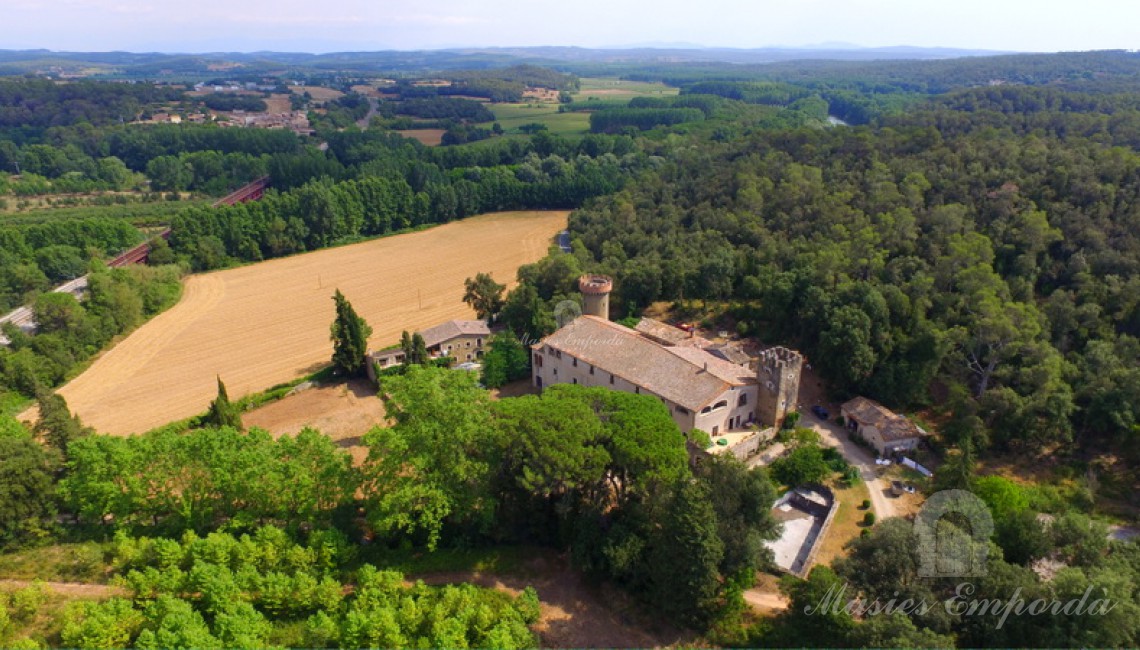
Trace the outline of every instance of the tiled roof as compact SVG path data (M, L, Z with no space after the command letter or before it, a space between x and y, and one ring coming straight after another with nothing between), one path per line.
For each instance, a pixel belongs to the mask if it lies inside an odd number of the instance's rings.
M635 327L636 331L656 341L665 345L677 345L691 338L692 334L690 333L662 322L643 317Z
M540 351L546 346L559 350L627 381L669 401L694 411L700 410L732 387L757 382L748 369L736 366L696 348L664 346L640 335L636 331L613 322L593 316L581 316L532 347Z
M853 399L842 405L843 415L856 421L861 425L869 425L877 428L885 442L900 440L924 436L926 432L905 417L897 414L878 403L862 396Z
M463 335L490 336L490 331L486 322L482 320L452 320L429 328L420 332L425 342L425 346L430 348Z
M710 353L732 363L740 365L747 365L752 359L739 344L730 342L711 345L706 348Z

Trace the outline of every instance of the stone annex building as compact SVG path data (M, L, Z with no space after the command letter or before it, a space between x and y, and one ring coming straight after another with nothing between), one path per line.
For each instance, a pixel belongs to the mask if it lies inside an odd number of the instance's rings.
M578 281L584 299L583 314L532 347L532 383L538 388L560 383L602 387L658 397L665 403L682 432L699 429L714 436L756 425L761 428L780 427L787 412L795 410L803 358L799 353L779 346L761 352L756 371L744 364L733 362L742 358L739 350L719 346L662 323L644 318L635 330L607 320L612 280L606 276L586 275Z

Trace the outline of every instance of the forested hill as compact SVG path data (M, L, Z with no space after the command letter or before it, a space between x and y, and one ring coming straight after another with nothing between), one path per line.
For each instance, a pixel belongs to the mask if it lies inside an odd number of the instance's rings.
M801 60L731 67L704 63L646 66L628 72L629 79L659 79L674 85L718 79L736 81L777 81L818 88L846 88L868 93L901 92L942 93L958 88L1005 84L1024 85L1056 85L1069 89L1108 92L1133 89L1140 78L1140 53L1120 50L965 57L923 61L911 60L848 61L834 60ZM575 70L584 75L586 70Z
M1132 472L1140 456L1140 252L1140 156L1136 152L1140 115L1133 98L1099 98L1024 88L979 89L951 96L880 126L756 133L731 143L660 147L670 164L572 217L571 230L588 252L587 266L615 275L626 304L681 298L743 299L737 310L744 332L801 347L841 394L865 393L898 407L930 403L933 389L954 401L955 420L941 428L948 443L1024 451L1113 449Z

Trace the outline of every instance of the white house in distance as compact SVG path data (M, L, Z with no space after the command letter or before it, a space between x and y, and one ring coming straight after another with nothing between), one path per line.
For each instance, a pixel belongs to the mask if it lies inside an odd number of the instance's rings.
M922 438L928 435L926 431L916 425L904 416L897 414L878 403L865 397L857 397L841 405L841 411L845 425L848 429L857 433L874 447L882 457L893 453L915 449Z
M643 321L636 330L608 321L608 294L613 282L602 276L583 276L579 284L584 296L584 313L532 347L532 382L539 389L554 384L574 384L603 387L660 398L682 431L699 429L713 436L749 428L753 423L763 428L781 425L785 413L795 408L794 401L798 390L800 354L781 348L762 352L759 372L710 353L687 333L663 324Z

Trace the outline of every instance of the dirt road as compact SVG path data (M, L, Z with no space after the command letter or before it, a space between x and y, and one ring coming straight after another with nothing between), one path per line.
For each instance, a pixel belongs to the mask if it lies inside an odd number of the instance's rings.
M830 421L823 421L810 412L803 415L799 426L807 426L819 433L823 444L839 449L846 460L859 469L861 477L867 485L871 500L877 519L881 519L899 516L889 495L889 485L877 475L873 456L867 450L851 441L840 426Z

